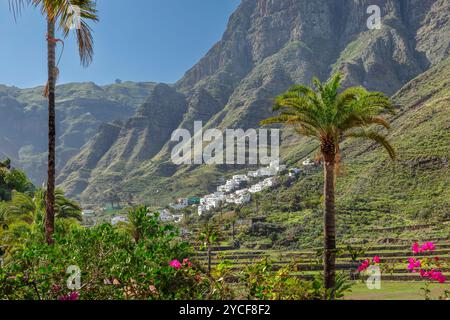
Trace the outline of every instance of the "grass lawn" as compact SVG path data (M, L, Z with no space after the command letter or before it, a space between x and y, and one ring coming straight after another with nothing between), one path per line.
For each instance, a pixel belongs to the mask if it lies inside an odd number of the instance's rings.
M346 300L424 300L423 292L421 289L425 283L423 282L406 282L386 281L381 283L381 290L372 290L368 289L365 283L359 283L359 282L352 287L352 292L346 295ZM434 283L430 285L431 295L432 299L436 299L441 295L443 295L446 290L450 291L450 283L442 284Z

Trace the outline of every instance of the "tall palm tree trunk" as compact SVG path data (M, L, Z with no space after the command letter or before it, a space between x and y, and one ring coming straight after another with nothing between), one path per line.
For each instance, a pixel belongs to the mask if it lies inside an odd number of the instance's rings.
M232 239L234 245L235 239L235 221L233 221L232 224Z
M45 236L47 244L52 244L53 242L55 211L54 207L55 199L54 193L55 189L55 141L56 137L55 112L55 94L56 72L55 49L56 45L54 41L55 31L55 21L47 18L47 34L48 56L48 134L48 163L47 182L46 205L45 230Z
M336 235L335 212L335 152L330 152L325 154L324 155L324 206L324 281L325 287L331 294L330 298L334 300L335 276L335 272L336 264L335 266L336 252Z
M208 274L211 274L211 262L212 264L211 257L211 244L208 244L207 252L208 268Z

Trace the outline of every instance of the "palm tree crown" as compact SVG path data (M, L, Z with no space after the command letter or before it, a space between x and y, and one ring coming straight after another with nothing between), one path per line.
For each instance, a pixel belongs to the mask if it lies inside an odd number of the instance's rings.
M41 13L47 17L47 19L56 23L59 29L66 38L72 29L71 26L75 23L79 25L74 29L76 33L81 64L84 66L88 66L92 61L93 57L93 39L91 29L87 21L98 21L96 6L96 0L10 0L10 7L13 12L15 17L19 14L24 6L30 4L40 9ZM79 8L79 20L76 16L78 13L74 8Z
M342 74L337 73L327 82L323 84L317 78L313 79L314 89L301 85L294 86L285 93L276 98L274 111L280 111L279 115L272 117L261 122L263 125L275 123L282 123L291 126L301 135L318 139L321 144L321 150L323 154L339 154L339 143L348 138L364 138L372 140L381 145L386 149L391 158L395 159L396 155L395 151L385 136L377 131L374 127L379 126L389 129L389 122L381 115L387 113L393 113L393 107L390 99L380 92L369 92L362 87L351 87L340 93Z

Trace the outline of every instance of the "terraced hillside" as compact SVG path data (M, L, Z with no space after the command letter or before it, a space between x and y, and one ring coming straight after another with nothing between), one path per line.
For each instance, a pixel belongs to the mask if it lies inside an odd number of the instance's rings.
M382 263L386 263L390 265L390 270L382 275L382 281L424 281L419 274L411 272L407 270L407 259L412 256L410 244L375 244L371 245L354 245L350 252L346 246L340 246L336 266L338 271L347 274L352 280L360 279L357 272L357 268L361 262L367 259L371 259L377 254L380 258ZM221 250L221 247L216 247L212 255L212 265L213 267L225 261L229 262L233 270L241 270L246 266L267 258L273 263L273 269L276 270L287 264L295 263L298 269L296 275L309 278L313 276L322 274L323 266L321 259L321 253L319 248L306 250L290 251L266 250ZM450 238L440 239L432 239L437 243L435 252L413 256L419 258L430 256L439 256L441 260L450 263ZM197 255L198 262L206 266L206 253L199 252ZM442 272L448 277L450 277L450 269L443 269ZM353 255L353 251L357 249L363 250L359 255Z

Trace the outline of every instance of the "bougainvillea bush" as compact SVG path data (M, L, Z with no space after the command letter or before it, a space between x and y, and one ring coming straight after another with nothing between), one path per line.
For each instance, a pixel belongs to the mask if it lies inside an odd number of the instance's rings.
M422 289L426 299L430 299L430 294L429 285L434 282L442 284L447 282L447 279L441 270L449 269L449 264L445 260L434 254L436 247L434 243L429 241L422 244L414 243L411 248L412 256L402 263L401 266L411 273L418 274L424 282L424 286ZM358 273L362 274L371 266L379 266L381 274L392 273L395 269L395 265L384 262L377 256L372 259L367 259L362 262L357 269Z

